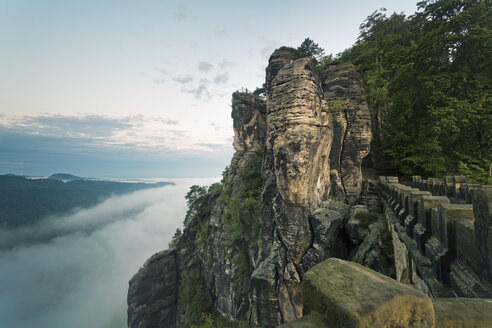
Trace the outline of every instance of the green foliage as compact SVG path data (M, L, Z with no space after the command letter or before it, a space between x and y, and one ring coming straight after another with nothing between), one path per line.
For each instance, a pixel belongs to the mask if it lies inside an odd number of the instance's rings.
M179 249L182 245L183 244L182 235L182 231L178 228L177 228L175 233L171 240L168 244L168 248L171 250L175 250Z
M210 212L210 208L207 206L205 198L207 192L207 188L202 186L194 185L190 187L190 191L186 194L185 198L187 201L188 209L185 217L184 224L185 228L194 228L197 226L199 219L208 216Z
M213 258L210 256L208 256L206 262L207 269L208 268L212 268L213 264Z
M225 205L224 222L224 226L229 233L229 240L231 245L244 243L246 245L253 243L258 244L259 236L262 220L262 208L261 195L263 188L263 180L261 176L262 152L258 151L244 166L238 173L238 175L243 185L239 197L231 196L227 193L222 193L222 200Z
M378 247L380 250L380 257L384 266L386 272L389 276L394 278L396 277L394 255L394 251L392 235L384 224L380 222L378 226L380 233L378 241Z
M257 199L261 197L261 195L263 188L263 180L261 174L261 167L263 158L262 155L262 151L258 151L246 164L243 169L238 172L239 176L244 184L244 187L241 194L241 198L247 198L249 197Z
M329 55L323 57L320 61L318 68L321 69L326 66L331 65L338 64L342 61L339 60L339 56L333 56L333 54L329 54Z
M328 101L327 100L328 110L328 111L333 110L339 111L345 108L345 105L348 99L341 97L339 98L332 99Z
M200 249L204 248L209 237L210 231L210 227L205 223L200 223L199 226L199 228L196 235L195 241L197 245Z
M188 323L191 325L198 325L202 323L202 315L205 314L208 318L207 313L211 313L211 303L212 303L210 295L208 291L199 278L188 275L184 275L179 290L179 300L184 307L186 314L189 319Z
M222 173L222 177L221 182L222 184L226 184L225 183L230 173L230 166L228 166L230 165L226 166Z
M30 225L35 224L44 217L51 215L68 213L78 208L88 208L99 203L113 195L121 195L135 191L168 185L172 183L126 183L109 181L79 180L64 182L54 179L28 179L22 176L8 175L0 175L0 229L12 229L24 225ZM59 178L70 178L70 175L53 175Z
M324 49L319 46L319 45L309 38L306 38L302 43L297 49L299 51L306 57L311 57L315 59L319 62L321 62L323 58L324 54Z
M360 227L364 228L368 228L371 224L376 222L378 218L378 214L373 212L365 211L360 211L355 214L355 218L359 220L360 224Z
M260 97L264 97L265 95L266 89L266 85L267 84L263 83L262 87L258 87L254 90L252 94L255 96Z
M214 317L212 313L202 313L201 321L200 325L191 325L191 328L215 328L216 326Z
M192 325L191 328L249 328L247 321L240 321L237 323L232 322L224 317L219 315L215 316L211 313L203 313L202 316L200 325Z
M484 183L491 179L487 175L492 157L492 57L489 52L492 47L492 5L490 1L468 0L431 0L418 2L419 11L411 17L396 13L388 17L383 10L372 13L361 26L358 42L339 56L340 61L352 61L363 72L366 83L365 97L373 113L373 122L377 123L375 127L373 145L389 156L393 165L404 175L442 176L446 174L464 174L472 181Z

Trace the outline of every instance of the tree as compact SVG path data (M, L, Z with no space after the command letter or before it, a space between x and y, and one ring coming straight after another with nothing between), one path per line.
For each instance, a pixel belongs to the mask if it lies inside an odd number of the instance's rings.
M304 55L307 57L311 57L315 59L319 62L321 62L324 56L324 49L320 47L319 46L319 45L309 38L306 38L302 43L297 49L299 51Z
M489 52L492 47L492 6L490 1L470 0L426 0L418 3L418 12L409 17L395 13L388 17L384 9L372 13L360 26L360 35L356 44L342 53L337 60L353 62L364 75L365 82L365 98L372 111L375 140L384 153L390 156L392 164L404 175L441 176L445 174L464 174L472 181L483 183L491 182L488 174L492 157L492 57ZM379 127L382 134L376 133Z

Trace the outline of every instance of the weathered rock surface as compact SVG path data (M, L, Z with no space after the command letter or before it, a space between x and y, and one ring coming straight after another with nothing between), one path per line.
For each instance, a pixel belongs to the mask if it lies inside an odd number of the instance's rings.
M432 300L435 313L435 328L459 328L463 327L472 328L487 328L492 326L492 299L478 299L456 298L437 298Z
M334 196L341 200L347 200L349 204L356 204L360 198L362 183L362 177L361 168L362 160L369 152L372 138L370 113L367 104L363 101L362 86L362 78L353 65L348 64L328 65L321 70L322 87L327 106L326 110L330 112L333 118L333 143L330 155L330 164L332 171L332 187Z
M162 251L152 256L129 282L128 301L128 327L175 327L175 315L177 310L178 288L177 266L174 253L169 251Z
M278 328L324 328L328 327L324 324L324 320L323 316L316 312L313 312L310 314L302 317L302 318L295 321L278 326Z
M369 150L370 134L366 130L366 106L361 97L361 82L352 65L331 66L320 72L313 59L303 58L297 50L283 47L277 50L271 56L266 72L266 102L248 93L233 93L234 147L236 151L223 186L210 190L204 199L208 209L199 217L192 227L183 232L184 247L175 252L174 265L168 255L157 258L132 280L133 289L129 294L129 328L136 328L147 322L164 323L168 327L182 327L187 321L185 310L176 295L183 276L191 273L201 281L210 292L215 312L235 322L246 319L251 327L272 327L298 319L303 315L303 300L302 283L305 272L328 257L348 258L354 246L348 240L345 230L350 211L350 205L358 201L361 191L360 163ZM262 156L261 170L263 182L261 231L259 239L246 241L231 241L230 207L225 203L242 199L247 183L242 173L258 156ZM165 304L151 295L154 288L146 283L148 274L156 289L166 286L166 305L153 308L153 304ZM317 317L313 315L303 320L306 324L316 322ZM163 263L174 269L162 269ZM335 138L337 151L332 151Z
M428 296L414 289L358 264L334 258L331 258L314 267L305 274L303 283L304 301L304 313L308 314L313 311L319 312L325 318L327 327L433 327L435 318L432 301Z
M268 66L266 69L266 79L265 83L267 91L267 98L271 95L273 79L275 78L277 74L285 65L303 57L301 53L294 49L286 47L282 47L274 51L274 52L270 57Z
M242 259L246 251L248 265L254 268L258 245L254 243L245 248L231 243L230 233L224 225L225 203L219 201L220 192L213 189L206 194L204 201L208 210L198 218L194 225L184 230L182 244L178 250L161 252L149 259L142 269L132 278L128 295L128 324L129 328L146 327L185 327L189 318L178 298L178 292L185 275L194 277L210 291L214 309L218 313L234 321L245 318L249 308L249 274L243 270L252 270L252 268L244 268L238 259ZM232 113L235 131L234 146L236 150L224 186L229 197L239 197L244 188L244 181L239 172L264 148L266 122L264 101L248 93L234 93L233 98L233 108ZM200 234L205 237L196 238Z
M235 150L238 152L255 152L262 149L265 143L266 129L266 110L265 101L246 93L235 92L232 99L233 105L231 115L233 119L234 137L233 145Z
M357 249L357 251L351 260L356 263L361 264L375 271L391 277L395 276L394 260L393 257L394 252L392 242L392 236L382 222L378 222L371 224L368 228L369 232L363 241Z
M329 153L332 140L330 113L323 111L324 103L318 72L314 60L306 58L292 60L296 55L296 50L291 50L284 60L279 60L285 50L277 50L271 57L275 60L274 67L267 67L267 139L263 170L266 185L263 196L264 212L261 241L262 245L259 260L259 266L252 275L252 292L251 325L261 327L274 327L283 322L288 322L302 317L302 294L300 286L303 271L316 263L301 263L307 252L312 247L314 236L310 218L311 214L329 196ZM331 225L322 213L314 220L321 225Z

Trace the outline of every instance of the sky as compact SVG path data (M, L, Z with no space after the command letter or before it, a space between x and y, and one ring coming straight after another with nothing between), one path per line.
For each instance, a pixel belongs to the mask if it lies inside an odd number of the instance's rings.
M171 177L217 177L229 163L233 150L232 146L231 93L244 87L252 90L262 85L269 56L279 46L299 46L307 36L324 48L326 54L336 54L351 46L357 39L359 26L368 15L379 8L410 14L416 11L416 1L400 0L291 1L287 0L260 1L94 0L75 1L63 0L0 0L0 174L10 173L40 176L63 172L89 177L132 178Z
M89 327L104 328L117 328L126 327L127 313L126 299L128 288L128 282L151 255L166 248L176 229L181 226L187 208L184 196L192 184L209 185L214 179L174 179L175 185L138 191L121 196L114 196L92 208L79 210L69 214L47 217L36 224L7 231L0 230L0 327L17 328L85 328Z

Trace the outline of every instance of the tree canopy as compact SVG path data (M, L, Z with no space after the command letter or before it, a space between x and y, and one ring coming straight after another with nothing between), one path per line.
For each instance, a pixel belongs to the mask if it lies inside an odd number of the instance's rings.
M321 62L324 56L324 49L319 46L319 45L309 38L306 38L302 43L297 49L299 51L304 55L307 57L311 57L316 59L319 62Z
M490 182L489 171L492 153L492 6L490 1L470 0L429 0L418 2L418 12L408 17L397 13L387 16L384 9L374 12L361 24L359 39L354 46L340 54L338 60L351 61L363 72L366 83L365 97L373 110L376 123L375 139L381 152L389 156L393 165L403 174L419 174L427 176L441 176L447 174L463 174L478 182Z

